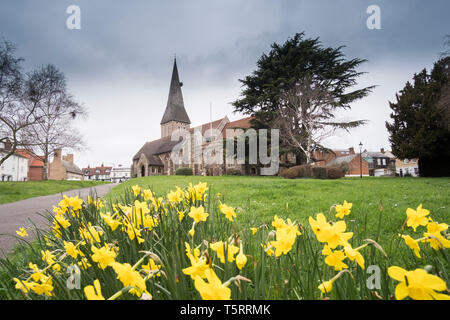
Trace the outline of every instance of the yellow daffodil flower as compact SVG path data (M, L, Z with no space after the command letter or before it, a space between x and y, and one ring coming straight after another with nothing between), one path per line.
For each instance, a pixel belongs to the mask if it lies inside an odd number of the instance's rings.
M195 223L199 223L201 221L206 221L209 214L204 211L204 207L202 206L198 207L191 207L190 211L188 215L193 219L194 219Z
M228 287L224 286L220 280L212 269L205 269L205 275L208 282L204 281L199 275L195 277L194 285L196 289L200 294L201 298L204 300L231 300L231 291Z
M411 298L415 300L449 300L450 296L435 292L438 291L445 291L447 288L445 281L438 277L427 273L424 269L416 269L413 271L409 271L397 266L392 266L388 268L388 275L395 280L400 282L395 289L395 297L397 300L401 300L409 296Z
M352 203L347 203L347 202L345 199L344 202L342 205L339 204L335 206L336 213L335 217L342 219L345 218L343 217L350 214L350 210L352 207Z
M100 248L96 248L95 246L91 246L91 250L93 253L92 257L91 255L92 261L97 262L99 266L101 269L105 269L110 263L114 262L115 259L117 255L115 251L110 248L106 245Z
M21 237L28 237L28 234L25 228L21 227L17 232L16 230L16 234L20 236Z
M106 299L102 296L100 283L98 279L96 279L95 281L94 279L93 286L89 285L84 288L84 292L87 299L90 300L104 300Z
M236 214L233 208L225 204L220 204L219 207L220 211L224 214L229 221L233 222L233 218L237 217L236 216Z
M407 218L407 226L412 227L415 233L417 227L420 226L425 226L427 225L429 221L427 217L426 216L430 214L430 211L422 208L422 204L420 204L416 210L409 208L406 210Z

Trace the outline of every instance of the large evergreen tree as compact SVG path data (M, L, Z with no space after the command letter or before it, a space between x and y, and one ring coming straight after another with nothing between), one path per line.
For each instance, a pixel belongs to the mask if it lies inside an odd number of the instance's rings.
M450 88L449 76L450 72L450 57L446 57L435 63L430 74L426 69L413 76L413 83L407 82L405 86L396 96L396 103L390 103L392 123L386 122L386 126L390 134L390 139L393 154L401 159L419 158L419 175L424 176L450 176L450 150L449 146L450 140L449 124Z
M352 90L356 80L362 73L355 69L366 60L355 58L346 61L342 52L342 47L335 48L323 47L318 39L306 39L303 33L298 33L281 45L274 43L271 47L271 51L267 54L263 54L257 62L257 69L250 75L240 80L243 86L241 97L233 103L235 111L254 116L252 126L257 129L262 128L280 128L282 137L286 138L291 135L283 131L277 124L280 117L286 117L287 112L279 112L288 106L292 107L293 96L289 93L299 94L298 89L306 82L312 82L312 87L326 88L330 105L328 117L330 121L338 109L349 109L352 102L366 96L373 87L369 87ZM314 147L307 146L309 140L305 132L305 123L296 120L305 119L309 117L292 117L292 126L295 130L295 140L302 144L302 148L296 147L294 143L283 143L283 138L280 147L280 152L294 152L297 157L297 162L305 162L307 158L303 150L313 150L321 147L320 141L313 141ZM330 124L346 129L362 124L363 122L353 122L347 126L343 122L329 121ZM294 107L298 114L312 108L296 105Z

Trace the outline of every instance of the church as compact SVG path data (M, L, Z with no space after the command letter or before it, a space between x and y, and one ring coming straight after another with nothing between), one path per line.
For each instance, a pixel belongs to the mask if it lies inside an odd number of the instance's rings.
M189 133L200 132L203 136L207 136L206 141L202 146L204 149L209 144L222 143L226 130L232 130L233 133L238 132L236 129L247 129L251 127L250 123L251 117L244 118L236 121L231 121L226 117L191 128L191 121L185 108L182 93L182 82L180 82L176 60L175 57L174 61L168 99L165 111L160 122L161 128L161 137L156 140L146 142L134 156L132 160L132 177L139 177L157 175L174 175L178 167L191 167L194 175L202 175L206 176L223 175L231 171L238 171L244 175L259 175L259 167L256 165L242 165L232 160L222 164L206 164L203 158L198 161L192 161L191 163L182 165L174 163L171 156L174 148L180 141L171 141L171 136L174 131L178 129L183 129L189 131ZM208 133L215 132L215 135Z

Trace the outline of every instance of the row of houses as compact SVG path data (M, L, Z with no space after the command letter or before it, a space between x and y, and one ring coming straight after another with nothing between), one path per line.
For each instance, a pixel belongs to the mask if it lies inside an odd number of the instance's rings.
M354 147L351 147L347 149L341 149L331 150L334 152L316 152L314 155L315 162L312 164L322 166L333 166L342 168L346 172L346 176L419 176L418 163L418 159L397 159L390 151L386 151L382 148L377 152L364 150L359 153L355 153Z
M89 168L91 167L80 169L74 162L74 154L69 154L63 155L61 149L56 149L54 153L52 161L49 165L47 171L48 180L91 180L117 182L125 181L131 177L131 168L120 165L116 167L105 167L103 164L99 167ZM24 149L17 149L0 167L0 181L39 181L44 179L44 160L42 156L38 156L34 152ZM1 142L0 147L0 157L6 155L12 146Z

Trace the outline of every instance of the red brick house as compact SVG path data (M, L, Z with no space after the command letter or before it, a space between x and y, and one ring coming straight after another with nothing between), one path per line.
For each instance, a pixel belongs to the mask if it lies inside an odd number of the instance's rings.
M35 154L30 150L22 149L18 149L17 151L16 149L16 154L20 155L28 159L28 181L39 181L43 180L44 172L44 166L43 157Z
M319 166L331 166L340 167L345 165L348 166L348 171L346 172L346 176L357 176L361 175L361 171L363 176L369 176L369 164L363 157L362 160L360 154L356 154L353 147L348 148L350 149L336 149L329 153L323 152L315 152L313 156L315 160L314 165Z

